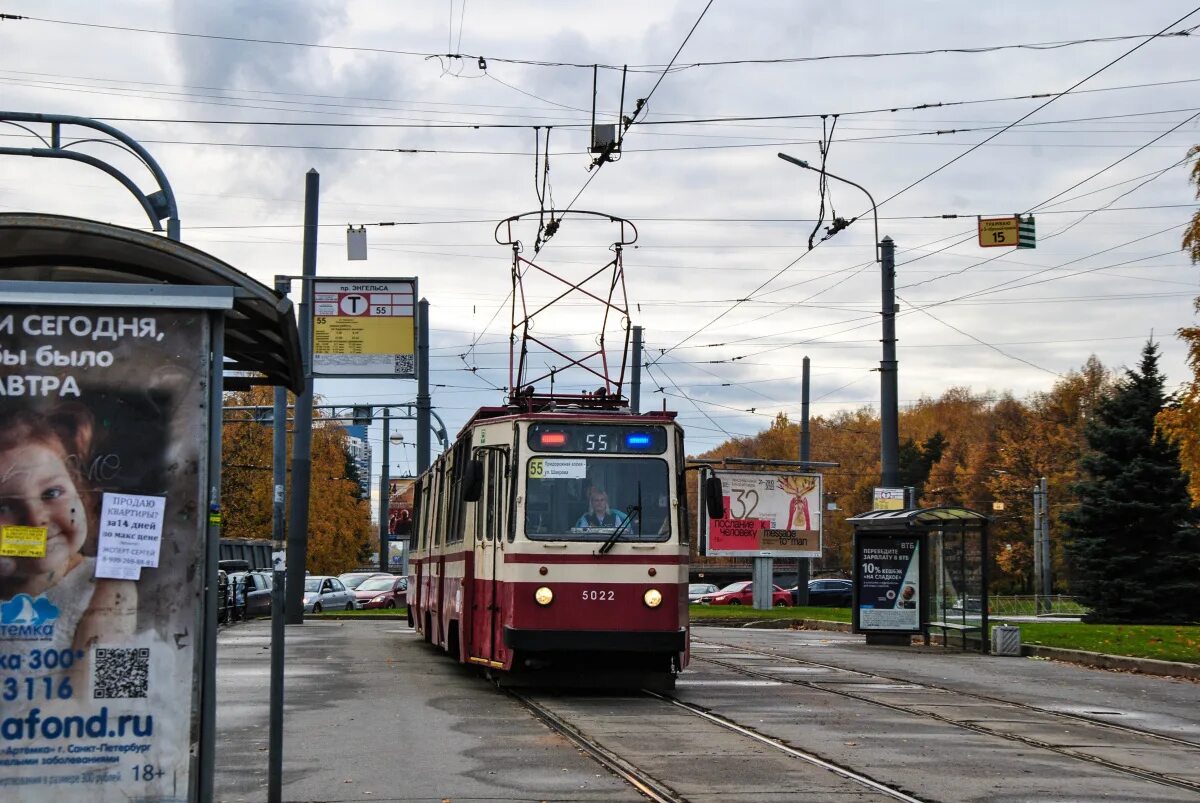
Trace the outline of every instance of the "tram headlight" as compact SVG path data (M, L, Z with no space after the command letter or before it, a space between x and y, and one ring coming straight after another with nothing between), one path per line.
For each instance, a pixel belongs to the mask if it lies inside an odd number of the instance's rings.
M643 599L645 605L650 608L656 608L662 603L663 599L661 592L656 589L650 589L644 592Z
M547 606L552 603L554 596L553 592L549 587L541 586L535 592L534 596L536 603L542 606Z

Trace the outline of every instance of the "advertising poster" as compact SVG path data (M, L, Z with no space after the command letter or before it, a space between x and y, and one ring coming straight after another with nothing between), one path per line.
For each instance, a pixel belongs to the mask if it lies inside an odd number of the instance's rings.
M920 552L918 539L859 535L856 574L859 629L920 632Z
M198 698L196 679L204 557L209 332L206 313L192 311L10 305L0 304L0 801L187 801L192 784Z
M723 518L708 520L707 556L801 558L821 556L822 483L820 475L787 473L715 471L714 475L721 479L724 502Z
M340 279L335 281L314 282L313 375L328 376L416 378L416 279Z
M877 487L873 489L873 510L905 510L905 492L904 488L893 488Z
M407 539L411 534L413 521L412 517L414 502L415 478L394 478L389 480L389 501L388 505L389 523L388 533L398 539Z

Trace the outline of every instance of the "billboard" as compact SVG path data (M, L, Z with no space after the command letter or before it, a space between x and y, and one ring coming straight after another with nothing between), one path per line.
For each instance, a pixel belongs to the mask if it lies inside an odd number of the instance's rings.
M0 698L0 798L10 802L86 799L90 801L187 800L196 780L191 770L199 728L198 658L205 568L209 325L204 311L0 305Z
M919 632L921 628L920 619L920 541L914 537L902 538L861 534L856 536L855 577L857 596L857 627L859 631L902 631Z
M314 280L313 294L312 363L314 376L416 378L416 279L361 279Z
M816 474L761 472L744 472L717 470L712 473L721 480L724 512L721 519L708 519L704 554L711 556L809 558L821 556L822 496L822 477Z
M388 508L389 522L388 531L389 535L402 539L407 539L412 531L412 516L414 504L415 478L391 478L389 482L389 497Z

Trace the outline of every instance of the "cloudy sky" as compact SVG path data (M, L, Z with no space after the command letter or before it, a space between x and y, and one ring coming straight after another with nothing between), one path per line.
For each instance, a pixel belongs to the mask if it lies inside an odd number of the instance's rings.
M537 209L535 141L551 140L546 208L595 210L633 220L640 238L623 253L632 324L645 327L649 371L643 377L643 406L678 410L693 453L765 427L779 410L798 418L801 360L811 357L815 414L879 403L879 290L869 207L860 191L832 181L825 212L860 220L809 252L807 243L820 207L819 176L778 160L779 150L818 164L823 130L832 126L826 169L864 185L880 203L880 233L896 240L901 403L957 386L1023 396L1043 389L1094 354L1110 367L1132 364L1150 334L1163 343L1164 369L1174 384L1188 375L1175 329L1192 323L1197 271L1179 249L1181 230L1196 208L1185 155L1200 139L1200 35L1147 38L1200 25L1191 2L1056 2L1037 5L910 3L727 0L679 2L442 0L423 2L264 0L160 3L3 0L0 12L32 18L0 21L0 108L106 118L147 146L165 169L179 200L184 239L263 281L300 271L304 173L314 167L321 175L319 275L417 276L431 307L433 404L454 431L481 405L499 402L508 383L510 251L492 238L497 220ZM142 228L148 224L132 197L101 172L67 162L0 156L0 210L72 214ZM620 159L589 173L588 131L594 92L591 64L627 65L624 114L654 91L626 136ZM546 269L577 281L607 263L616 227L570 217L535 260ZM599 331L597 311L576 295L537 319L537 334L570 355L593 351ZM981 249L975 239L975 216L1036 213L1039 242L1035 250ZM415 382L320 381L327 401L406 401L415 397ZM620 70L600 69L595 89L599 119L615 122L623 88ZM346 224L368 225L370 259L348 262ZM116 149L95 143L79 149L109 158L151 190L145 172ZM5 145L29 147L29 132L0 125ZM563 374L560 389L595 388L594 379ZM527 286L530 299L551 298L552 279ZM392 471L412 470L416 457L406 445ZM518 230L530 258L537 227ZM662 72L699 19L672 71ZM537 353L534 369L562 363ZM413 442L412 421L396 427Z

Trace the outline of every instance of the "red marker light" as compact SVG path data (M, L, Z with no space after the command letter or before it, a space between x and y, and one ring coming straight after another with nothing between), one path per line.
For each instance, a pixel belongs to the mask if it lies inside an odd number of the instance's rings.
M550 432L546 433L542 433L540 437L540 442L542 446L563 446L566 442L566 437L565 433L559 432Z

